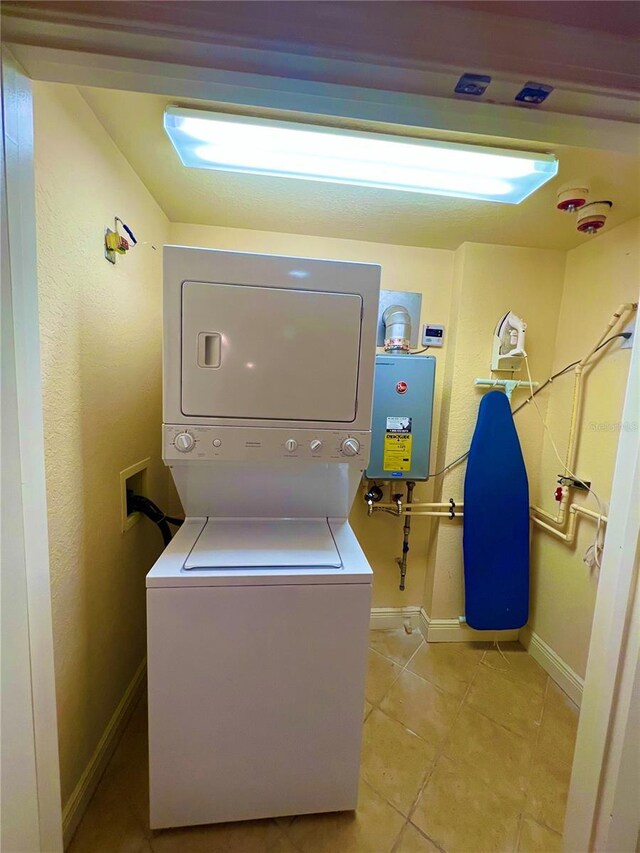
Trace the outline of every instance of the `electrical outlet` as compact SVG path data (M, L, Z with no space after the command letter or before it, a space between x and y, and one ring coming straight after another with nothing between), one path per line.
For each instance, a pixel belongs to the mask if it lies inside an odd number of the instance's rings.
M557 481L562 487L566 486L581 490L589 491L591 486L591 480L580 480L571 476L565 476L560 474Z
M627 339L622 339L620 347L622 349L628 349L632 348L636 325L636 317L633 320L629 322L625 328L622 331L626 333L631 333L631 336Z

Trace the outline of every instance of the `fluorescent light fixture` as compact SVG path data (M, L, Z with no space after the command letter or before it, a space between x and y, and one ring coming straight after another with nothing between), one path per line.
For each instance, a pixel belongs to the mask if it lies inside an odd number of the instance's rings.
M183 164L190 167L346 184L517 204L557 174L559 164L553 155L441 142L304 124L169 107L165 111L164 126Z

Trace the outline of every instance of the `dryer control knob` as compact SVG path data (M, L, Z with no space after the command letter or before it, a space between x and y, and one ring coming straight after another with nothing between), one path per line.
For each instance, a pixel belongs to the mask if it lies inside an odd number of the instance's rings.
M285 443L286 450L291 453L295 452L298 446L298 442L294 439L288 439Z
M179 452L186 453L192 450L195 444L195 441L192 435L186 432L177 434L174 440L174 445Z
M341 448L341 452L348 456L353 456L358 455L360 449L360 445L359 440L353 437L350 437L342 441Z
M317 439L310 441L310 449L312 452L316 452L320 450L322 447L322 441Z

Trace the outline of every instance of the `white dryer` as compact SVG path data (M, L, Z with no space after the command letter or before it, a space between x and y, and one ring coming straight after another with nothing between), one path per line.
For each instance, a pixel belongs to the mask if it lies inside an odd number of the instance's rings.
M374 265L165 247L164 422L163 448L188 518L147 577L151 827L156 828L292 814L352 809L356 807L372 572L346 519L369 454L372 385L380 269Z

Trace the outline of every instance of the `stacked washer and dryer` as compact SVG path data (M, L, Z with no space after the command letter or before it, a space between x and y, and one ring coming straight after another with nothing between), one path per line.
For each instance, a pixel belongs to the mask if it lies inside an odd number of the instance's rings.
M148 655L151 827L156 828L349 809L356 807L372 572L347 520L369 453L380 268L374 265L168 246L164 252L164 399L163 452L186 511L185 523L147 576Z

